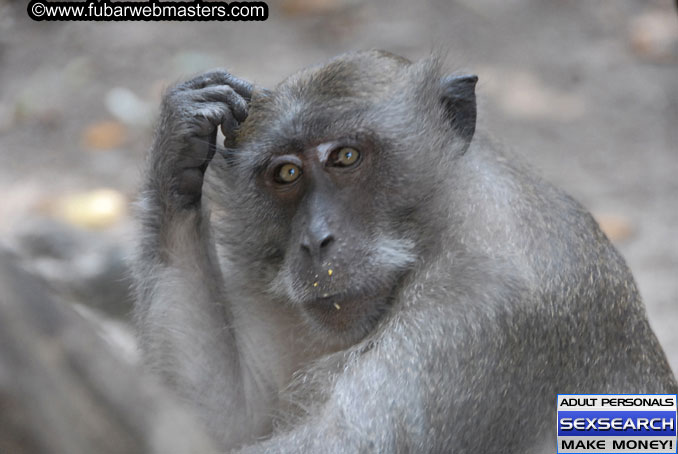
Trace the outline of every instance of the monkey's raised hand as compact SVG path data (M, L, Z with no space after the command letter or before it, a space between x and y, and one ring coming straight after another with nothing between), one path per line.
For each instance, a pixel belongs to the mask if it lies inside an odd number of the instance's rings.
M235 129L247 116L249 102L253 85L222 70L215 70L178 85L169 91L165 96L162 103L160 121L151 155L151 172L155 174L159 191L168 191L179 204L181 208L193 208L198 206L201 198L204 173L215 152L217 127L221 125L227 144L232 143Z

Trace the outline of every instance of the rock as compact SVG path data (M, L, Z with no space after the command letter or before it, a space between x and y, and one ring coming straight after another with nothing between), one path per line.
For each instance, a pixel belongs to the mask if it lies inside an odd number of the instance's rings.
M79 304L72 305L78 313L91 322L98 334L112 347L117 350L128 363L133 364L138 363L140 357L136 338L130 324L110 317L96 309Z
M19 258L26 269L42 278L49 283L54 293L61 299L68 302L77 302L118 318L128 318L132 308L132 301L128 276L129 274L125 258L131 253L115 239L103 232L86 230L54 219L36 217L17 224L2 242Z
M90 229L101 229L112 226L121 220L126 214L127 200L120 192L112 189L103 188L91 191L74 194L62 197L56 200L51 208L52 214L62 220L79 227Z
M106 121L93 124L87 127L82 134L82 143L84 148L97 150L118 148L126 141L127 135L126 127L121 123L114 121Z
M586 103L583 98L574 93L563 91L547 85L533 74L528 72L519 71L507 74L499 80L503 80L504 86L498 94L499 104L508 115L529 119L537 119L546 118L559 121L570 121L579 117L586 111Z
M630 220L623 216L612 214L598 214L594 216L598 223L601 229L612 242L621 242L630 239L634 233L634 229Z
M0 103L0 133L5 133L11 130L14 126L15 118L14 114L7 104Z
M14 228L18 233L15 237L23 256L38 258L49 258L59 260L71 260L74 251L78 246L78 238L73 234L73 230L60 222L52 219L39 217L41 218L30 218Z
M335 12L343 7L346 2L341 0L283 0L281 3L281 8L284 13L288 15L325 14Z
M191 74L213 69L223 65L223 61L219 58L217 56L201 52L181 52L173 58L171 63L172 69L171 74L182 75Z
M106 94L105 103L108 111L120 121L126 125L136 127L150 125L154 117L154 109L151 104L142 100L138 97L129 89L122 87L117 87L112 89Z
M669 63L678 62L678 26L675 14L670 11L662 10L657 10L649 11L635 18L631 23L629 33L631 46L634 52L641 57L659 63Z

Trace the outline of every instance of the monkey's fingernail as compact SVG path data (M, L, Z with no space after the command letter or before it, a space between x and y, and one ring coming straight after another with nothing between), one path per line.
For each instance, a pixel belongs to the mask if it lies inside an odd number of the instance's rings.
M338 310L342 309L341 308L339 304L338 303L334 303L334 307Z
M333 270L331 269L328 270L328 275L331 276L332 276L333 272Z

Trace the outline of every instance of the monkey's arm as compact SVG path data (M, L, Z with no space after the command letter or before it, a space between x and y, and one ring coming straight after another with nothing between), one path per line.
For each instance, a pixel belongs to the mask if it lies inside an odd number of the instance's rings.
M349 355L349 361L332 380L326 372L308 376L307 381L315 380L329 388L326 402L290 431L282 433L263 444L245 448L244 453L275 452L279 453L310 452L345 453L364 452L547 453L555 450L556 395L574 390L595 393L674 393L676 386L663 360L648 354L657 346L648 342L650 329L643 317L630 317L625 327L612 311L601 315L612 319L608 327L595 322L593 328L560 302L555 306L531 290L529 284L510 278L511 271L486 262L482 264L455 259L454 263L442 268L458 279L446 286L438 286L430 280L403 292L402 305L371 340ZM598 295L603 307L613 307L613 301L623 301L625 290L621 284L616 290ZM430 276L442 276L442 269L431 271ZM483 269L483 281L473 276Z
M410 301L391 318L362 353L355 353L339 375L325 385L333 385L325 403L298 426L263 443L246 448L245 453L274 452L317 452L340 453L367 452L533 452L527 448L543 442L544 434L555 425L555 412L541 413L555 397L551 392L556 384L539 375L551 373L539 363L544 360L538 339L548 328L536 329L534 337L525 338L522 324L534 324L522 312L508 310L527 301L528 296L522 288L494 285L489 277L478 288L434 289L429 296L407 291L403 296ZM515 386L509 391L507 384L523 383L548 383L549 388Z
M218 435L232 445L255 424L247 420L246 384L239 366L239 354L231 326L231 318L223 291L222 277L210 235L209 215L201 203L202 186L204 173L215 151L216 129L220 124L228 141L237 124L245 119L252 86L222 71L214 71L182 84L169 91L163 100L160 120L147 165L147 174L138 213L142 231L134 265L137 297L136 316L146 363L185 399L198 407L211 429L219 426Z

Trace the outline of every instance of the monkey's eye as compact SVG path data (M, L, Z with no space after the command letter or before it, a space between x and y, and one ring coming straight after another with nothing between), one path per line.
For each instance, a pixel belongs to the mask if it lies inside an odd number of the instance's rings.
M300 177L302 173L301 169L297 165L289 163L285 163L279 167L275 174L275 180L279 183L283 184L287 184L291 183L295 181Z
M359 160L360 154L356 149L348 147L344 147L339 149L332 153L330 160L331 165L342 167L347 167L353 165Z

